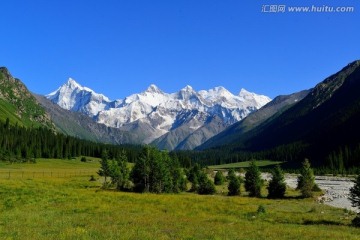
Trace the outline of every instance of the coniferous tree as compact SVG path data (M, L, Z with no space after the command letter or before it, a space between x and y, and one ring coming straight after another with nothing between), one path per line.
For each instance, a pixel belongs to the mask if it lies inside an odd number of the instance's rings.
M109 166L108 154L106 150L104 150L102 154L102 156L100 162L100 170L98 172L99 175L104 177L104 182L103 186L106 187L108 183L107 180L111 173L110 164Z
M354 185L350 190L349 200L350 200L353 206L353 207L357 207L360 211L360 175L359 173L354 181Z
M200 165L196 164L189 170L187 179L191 182L191 187L190 191L197 191L199 187L199 177L201 173Z
M131 174L132 180L135 186L135 191L142 192L151 192L155 193L172 192L176 192L183 188L183 184L184 179L178 164L174 163L173 161L167 152L162 152L152 147L146 146L144 149L142 154L135 163Z
M122 152L118 154L114 160L110 160L109 163L110 172L109 175L112 179L112 183L116 185L117 190L122 190L126 189L129 184L129 170L127 166L127 159L126 155L124 151L122 151Z
M214 194L216 191L214 183L208 178L205 172L201 171L198 177L198 181L199 187L198 185L198 190L197 190L199 194Z
M356 208L360 209L360 175L359 173L354 181L354 185L351 189L350 187L350 194L349 199L351 202L353 207L358 207ZM357 227L360 227L360 213L358 213L356 217L352 220L352 224Z
M261 188L263 183L261 179L261 175L260 171L255 162L256 161L251 161L250 165L245 175L245 190L249 192L249 196L252 197L261 197Z
M217 185L222 185L224 183L225 179L224 174L223 176L222 170L221 172L220 170L216 172L214 179L214 184Z
M242 180L242 178L241 177L237 177L234 170L232 168L228 173L228 182L229 180L228 189L228 194L229 196L233 196L240 195L240 191Z
M230 181L231 178L236 175L235 172L236 171L232 168L231 167L228 171L228 173L226 177L226 180L229 181Z
M131 173L133 183L135 184L135 191L140 192L149 192L150 190L150 171L151 151L149 147L145 147L141 155L136 161Z
M298 178L298 182L297 189L301 191L302 196L306 198L310 197L314 196L313 195L312 191L315 184L315 179L313 171L310 165L310 163L308 159L305 159L302 165L303 165L300 171L300 175Z
M179 193L177 192L186 191L187 189L187 181L184 173L180 166L180 164L177 157L175 156L171 157L170 156L169 166L170 170L170 174L172 178L172 184L173 184L172 188L172 192Z
M279 165L277 165L273 171L272 174L272 178L269 183L268 190L268 198L283 198L285 194L286 190L286 185L283 172Z

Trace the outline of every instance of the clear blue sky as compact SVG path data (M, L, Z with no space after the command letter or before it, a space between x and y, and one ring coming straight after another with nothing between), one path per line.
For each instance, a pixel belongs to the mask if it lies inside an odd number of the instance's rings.
M213 88L220 85L237 94L241 88L272 97L282 94L287 94L311 87L350 62L360 58L360 1L348 0L307 1L289 0L138 0L50 0L6 0L1 2L0 66L7 66L12 74L22 80L32 92L46 94L56 89L71 77L82 84L108 96L112 99L123 98L129 94L144 91L152 82L166 92L174 92L187 85L191 85L197 90ZM262 5L283 4L287 6L353 6L356 10L352 13L261 13Z

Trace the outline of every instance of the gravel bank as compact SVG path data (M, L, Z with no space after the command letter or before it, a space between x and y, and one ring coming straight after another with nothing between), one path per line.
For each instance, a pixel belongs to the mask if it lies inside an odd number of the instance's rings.
M359 212L358 209L351 206L351 203L348 198L349 196L349 192L350 188L354 185L351 178L347 177L325 176L316 176L315 179L316 184L324 191L324 195L319 198L318 201L321 204L325 204L336 207L341 208L345 208L352 211ZM285 181L288 187L296 189L297 185L297 175L293 174L285 174ZM262 178L269 181L271 178L271 174L267 173L262 173Z

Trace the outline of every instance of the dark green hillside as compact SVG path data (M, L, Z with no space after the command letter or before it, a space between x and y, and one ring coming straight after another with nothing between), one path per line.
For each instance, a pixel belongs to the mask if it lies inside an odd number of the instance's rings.
M21 125L19 126L34 127L45 126L51 128L53 127L51 122L47 116L45 110L38 104L36 100L28 90L24 84L18 79L12 77L9 71L4 67L0 67L0 120L5 121L8 117L11 123Z
M303 99L285 111L269 119L247 133L238 136L229 143L221 147L231 152L241 152L245 151L255 153L261 153L262 157L279 160L285 160L289 161L296 160L302 161L306 157L317 166L323 165L328 166L334 169L341 168L347 168L360 165L360 70L360 61L355 61L337 73L329 77L312 89L310 93Z
M309 90L305 90L300 92L289 95L282 95L275 98L270 102L257 111L252 113L244 119L232 125L225 130L219 134L210 139L197 149L202 149L224 145L228 144L236 140L246 133L250 131L264 122L276 117L296 103L304 98L310 91Z
M106 150L111 157L116 156L124 150L127 154L129 161L134 161L139 154L142 148L141 146L131 145L112 145L100 143L97 143L64 135L60 133L56 133L51 129L41 127L37 128L28 128L12 124L8 121L4 122L0 121L0 161L17 162L28 161L32 161L37 158L58 158L62 159L66 158L70 159L74 157L84 156L101 157L102 152Z

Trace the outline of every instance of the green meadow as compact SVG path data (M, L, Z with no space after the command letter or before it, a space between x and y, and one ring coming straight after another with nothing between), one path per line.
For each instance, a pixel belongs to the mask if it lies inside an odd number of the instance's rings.
M207 167L210 169L220 169L241 168L245 168L249 167L250 163L250 161L246 161L242 162L232 163L228 164L214 165ZM267 160L260 160L255 162L258 167L265 167L274 165L282 163L282 162L271 161Z
M144 194L121 192L101 189L101 180L96 174L99 164L95 158L88 162L82 162L78 159L70 160L40 160L35 164L28 163L9 165L1 162L0 168L2 172L66 172L89 172L85 175L72 175L62 177L42 175L23 177L19 175L12 178L0 178L0 239L313 239L359 239L360 230L349 225L355 215L344 210L318 204L314 199L300 199L296 191L290 190L286 193L287 198L282 200L269 200L265 198L250 198L245 196L229 197L224 194L204 196L192 193L170 194ZM265 213L256 212L261 204L265 209ZM91 173L95 175L98 181L89 181Z

